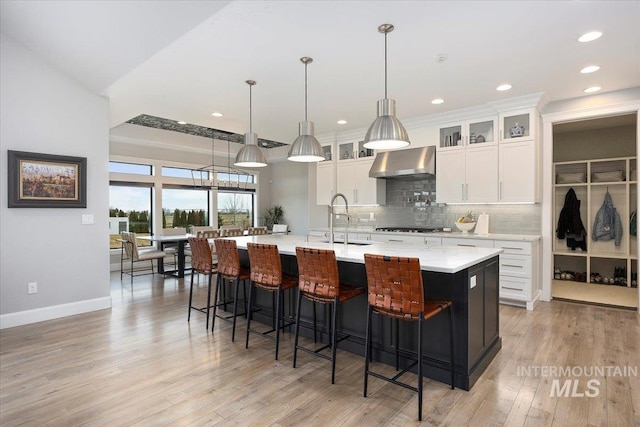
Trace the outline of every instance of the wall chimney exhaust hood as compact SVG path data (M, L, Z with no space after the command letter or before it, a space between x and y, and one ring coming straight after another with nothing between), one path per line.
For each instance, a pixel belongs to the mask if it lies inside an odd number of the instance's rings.
M411 176L435 177L435 168L436 146L423 147L377 153L377 154L369 173L369 177L378 178L397 178Z

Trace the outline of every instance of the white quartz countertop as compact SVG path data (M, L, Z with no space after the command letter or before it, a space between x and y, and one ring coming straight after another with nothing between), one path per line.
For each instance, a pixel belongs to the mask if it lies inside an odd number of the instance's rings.
M490 240L524 241L536 241L541 239L541 235L513 234L494 233L484 234L475 234L472 232L464 234L460 231L444 232L430 232L426 233L408 232L400 232L378 231L370 229L361 229L349 228L349 234L357 234L390 235L417 236L430 237L453 238L483 239ZM313 228L312 231L317 231L328 232L329 228ZM345 232L345 229L341 227L339 228L335 227L334 232Z
M454 246L426 247L397 242L381 243L376 243L368 245L350 245L346 246L342 243L305 242L305 236L289 235L260 235L254 236L233 237L239 249L246 249L249 242L272 244L277 245L281 254L295 255L296 246L323 249L331 249L335 251L337 260L358 263L364 263L364 254L369 253L381 255L409 257L419 258L422 270L447 273L455 273L489 259L500 254L503 250L495 248L462 247Z

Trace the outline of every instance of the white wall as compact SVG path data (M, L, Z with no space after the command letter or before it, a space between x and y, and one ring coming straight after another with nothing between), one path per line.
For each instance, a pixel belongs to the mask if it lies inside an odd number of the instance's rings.
M108 101L86 90L44 62L33 53L2 33L0 43L0 215L0 328L8 327L110 307L108 244ZM7 150L14 150L87 157L87 209L59 209L7 208ZM81 225L82 214L94 215L94 225ZM38 293L27 294L27 282L38 282Z
M289 225L289 229L292 234L296 234L303 235L307 233L309 227L308 214L308 169L311 164L287 161L269 164L270 173L270 180L265 184L269 186L268 191L270 195L270 206L281 205L284 211L284 222ZM314 162L311 167L316 167ZM261 192L264 187L261 186Z

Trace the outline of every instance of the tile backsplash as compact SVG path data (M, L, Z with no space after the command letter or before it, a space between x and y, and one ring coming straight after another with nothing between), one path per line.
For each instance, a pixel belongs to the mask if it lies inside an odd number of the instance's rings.
M386 190L387 205L374 207L359 207L355 206L350 208L351 220L350 227L357 229L364 229L389 226L403 226L407 227L418 226L452 227L455 231L454 221L471 210L475 216L484 213L489 215L489 233L524 234L541 234L541 204L505 205L448 205L435 203L436 197L436 187L434 178L429 179L388 179ZM336 219L336 225L343 226L345 219Z

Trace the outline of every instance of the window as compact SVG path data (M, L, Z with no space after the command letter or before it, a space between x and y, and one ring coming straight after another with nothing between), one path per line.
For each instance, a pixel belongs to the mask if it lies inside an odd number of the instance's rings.
M241 184L251 183L255 183L255 176L250 174L234 173L216 173L219 184L222 187L237 187Z
M218 226L227 225L238 225L245 229L253 225L255 194L251 191L236 192L218 191Z
M168 167L162 166L162 176L169 177L182 178L186 178L201 181L209 179L209 171L205 170L195 170L182 168Z
M109 162L109 172L112 173L137 174L140 175L152 175L152 169L151 165L139 164L128 163L118 162Z
M119 232L126 231L134 232L141 235L151 235L152 213L152 186L148 184L124 183L112 182L109 189L110 243L110 249L121 248L121 244L117 241L120 237ZM152 242L142 242L141 240L140 245L150 245Z
M179 227L202 226L209 225L209 212L210 201L209 196L210 192L205 189L194 189L193 187L171 186L164 185L162 192L162 216L163 228Z

